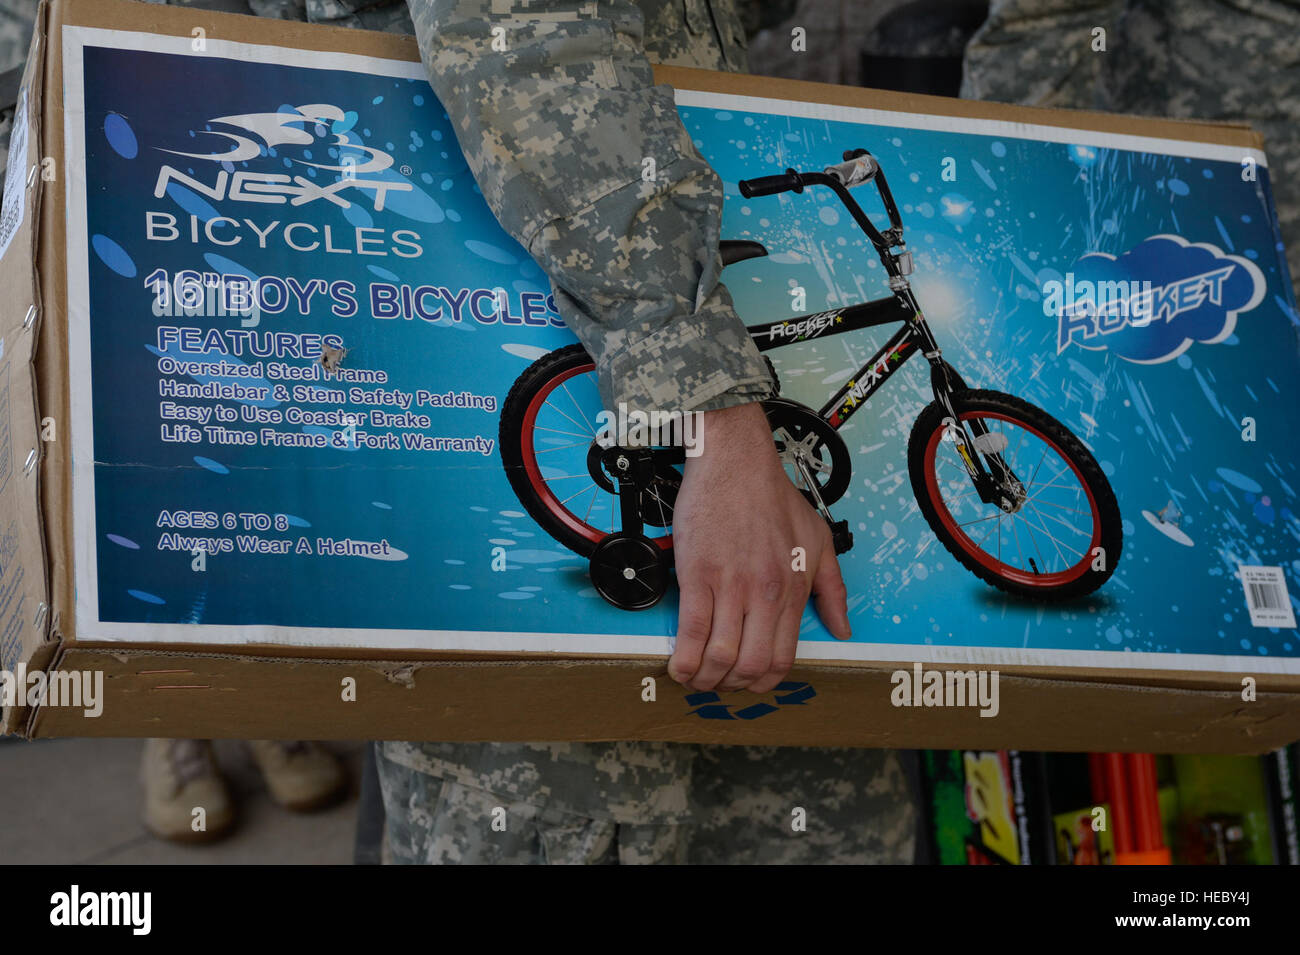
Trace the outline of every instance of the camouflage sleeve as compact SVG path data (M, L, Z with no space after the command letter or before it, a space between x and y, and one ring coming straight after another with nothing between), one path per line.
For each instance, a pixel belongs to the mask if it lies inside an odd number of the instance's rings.
M751 35L761 30L776 26L795 14L797 7L797 0L736 0L735 8L746 33Z
M1100 27L1110 36L1123 7L1121 0L992 0L988 18L967 44L961 97L1062 108L1105 109L1100 79L1105 59L1093 51L1093 30Z
M468 163L492 212L551 277L560 314L597 361L602 400L608 408L706 410L757 400L771 394L771 379L719 279L720 179L696 151L677 114L671 88L654 83L650 64L643 52L643 14L630 0L603 2L500 0L407 0L433 88L452 119Z
M358 29L409 34L414 32L404 0L248 0L258 15L294 19L296 10L305 7L306 18L309 22ZM259 11L258 6L267 8Z
M989 17L967 46L962 96L1042 106L1095 109L1141 115L1248 122L1265 137L1279 225L1287 246L1290 271L1300 290L1300 83L1300 71L1279 65L1295 64L1300 34L1300 0L1252 0L1248 3L1223 3L1218 0L1186 0L1162 4L1124 0L992 0ZM1105 29L1106 50L1094 50L1093 29Z
M17 70L21 79L21 69L25 61L32 34L35 16L40 0L0 0L0 72Z

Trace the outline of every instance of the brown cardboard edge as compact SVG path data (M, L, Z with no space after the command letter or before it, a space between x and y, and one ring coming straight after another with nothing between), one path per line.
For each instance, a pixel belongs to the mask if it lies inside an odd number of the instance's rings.
M28 497L21 503L19 521L23 521L23 508L31 508L27 516L35 532L35 562L26 557L19 562L39 582L24 588L27 595L35 594L37 602L23 611L31 626L40 628L35 646L23 640L30 648L18 657L32 671L43 669L58 646L52 635L51 591L47 567L47 535L42 506L42 464L48 445L40 439L41 406L37 365L44 305L37 261L40 238L44 186L41 141L43 123L44 59L47 48L45 25L45 0L37 9L21 87L27 94L28 156L24 157L24 171L32 178L25 201L29 204L23 226L13 240L18 242L27 231L26 285L29 291L17 305L25 317L28 307L35 307L35 317L22 351L27 352L24 362L16 362L20 349L14 348L15 362L11 372L11 387L16 377L26 373L32 416L22 429L15 419L10 423L15 453L10 480L16 482L10 491ZM0 733L18 732L30 714L21 696L13 706L0 708ZM29 445L37 451L38 459L29 478L36 483L31 491L16 488L29 477L21 468ZM36 163L28 162L34 147Z
M833 85L817 82L718 72L675 66L655 66L655 79L675 88L859 108L1078 129L1105 133L1210 143L1263 150L1263 137L1246 123L1189 120L1014 105L994 102Z
M696 719L684 689L663 677L662 661L441 661L407 665L385 660L319 660L110 651L71 647L62 650L53 668L61 671L98 670L104 673L104 716L97 721L70 707L39 707L27 729L31 736L153 736L232 737L513 741L642 739L690 743L1090 751L1262 753L1300 738L1300 710L1291 694L1261 693L1255 702L1243 703L1235 692L1045 680L1031 676L1003 677L1000 687L1003 718L984 719L971 707L899 710L891 704L892 681L884 669L849 672L842 668L796 667L789 679L813 683L818 693L803 705L780 707L760 720ZM723 694L723 701L738 709L756 701L752 694ZM355 702L341 700L342 677L355 680ZM646 676L656 679L657 699L646 702L642 693ZM530 722L519 719L521 711L537 715Z
M121 655L142 654L183 657L309 662L351 662L370 661L413 667L443 663L467 665L535 664L542 665L593 662L625 662L657 667L666 674L666 656L580 653L531 653L394 649L351 647L317 647L274 644L248 644L217 646L209 644L144 644L103 641L68 640L65 646L89 652ZM1007 675L1031 677L1056 682L1082 682L1124 686L1139 686L1194 690L1241 691L1243 677L1254 678L1256 690L1274 693L1296 694L1300 706L1300 674L1253 673L1249 671L1181 671L1153 669L991 664L959 661L948 663L925 663L927 669L956 670L995 670ZM797 667L811 671L895 671L913 666L911 661L869 660L818 660L798 657Z
M414 36L287 20L271 20L251 15L211 11L192 7L141 2L137 0L51 0L61 11L61 25L140 31L190 38L195 28L203 28L207 38L326 52L338 52L342 46L352 53L391 59L420 60L418 46ZM276 36L273 42L267 40L268 29L273 26Z
M71 515L69 377L66 373L67 358L65 178L62 120L61 0L42 0L36 28L44 30L43 98L39 142L41 157L51 157L57 178L53 183L43 184L36 250L36 268L42 306L39 322L35 365L39 414L54 418L66 439L46 444L39 467L45 546L45 563L50 609L50 637L56 648L63 643L62 626L72 618L73 579L71 575L72 547L72 520L60 520L59 515Z

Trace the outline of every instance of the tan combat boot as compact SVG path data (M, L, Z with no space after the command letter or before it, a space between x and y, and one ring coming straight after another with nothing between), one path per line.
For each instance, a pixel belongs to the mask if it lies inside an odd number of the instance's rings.
M325 808L335 803L346 793L347 781L343 768L335 756L317 743L304 741L248 741L253 757L264 777L273 799L281 805L293 811L308 812Z
M178 842L204 842L216 840L228 834L234 824L234 810L227 787L217 768L211 742L207 740L147 739L144 749L141 770L144 789L144 823L156 837Z

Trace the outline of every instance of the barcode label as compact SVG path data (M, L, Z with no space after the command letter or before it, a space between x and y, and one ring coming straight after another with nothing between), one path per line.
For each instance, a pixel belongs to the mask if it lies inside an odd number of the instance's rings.
M1283 569L1275 566L1255 566L1239 565L1239 575L1242 582L1251 623L1255 627L1296 628L1296 623Z

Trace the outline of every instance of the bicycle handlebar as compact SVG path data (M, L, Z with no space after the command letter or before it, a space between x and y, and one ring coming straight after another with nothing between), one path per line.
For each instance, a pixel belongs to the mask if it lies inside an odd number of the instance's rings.
M833 189L874 244L885 250L901 243L903 230L902 220L890 190L883 169L866 149L844 151L842 163L827 167L821 172L799 172L791 167L783 174L738 181L738 188L744 198L767 196L789 191L800 193L809 185L826 185ZM873 225L848 192L848 188L873 181L878 190L892 227L883 233Z
M748 180L741 180L738 184L739 191L744 198L751 198L771 195L789 191L799 193L803 192L803 184L799 173L791 167L785 174L760 177Z
M846 187L854 187L872 180L879 170L879 166L871 155L852 158L839 164L826 167L823 172L838 179Z

